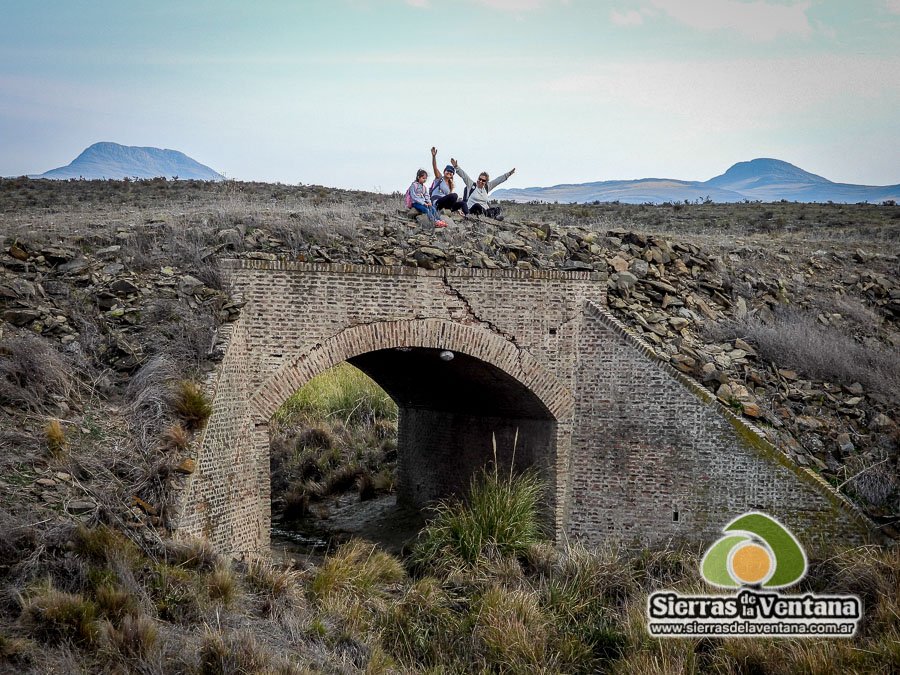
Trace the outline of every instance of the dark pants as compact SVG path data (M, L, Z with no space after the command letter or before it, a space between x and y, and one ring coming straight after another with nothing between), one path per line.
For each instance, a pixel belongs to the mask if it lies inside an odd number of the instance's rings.
M463 203L462 209L464 213L478 216L482 214L492 219L503 220L501 209L499 206L485 209L479 204L474 204L470 209Z
M476 203L470 208L464 205L463 210L466 214L470 214L478 216L484 213L484 209L481 205Z
M435 209L448 209L454 212L464 208L464 203L460 201L456 193L451 193L441 197L434 203Z

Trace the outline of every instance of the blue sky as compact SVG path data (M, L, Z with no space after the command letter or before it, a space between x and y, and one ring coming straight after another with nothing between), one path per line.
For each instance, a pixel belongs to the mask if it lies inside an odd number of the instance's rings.
M468 172L518 170L505 188L654 176L706 180L741 160L774 156L836 181L870 184L900 184L900 0L613 0L428 0L214 1L0 0L0 175L39 173L65 164L96 140L177 149L234 179L308 183L386 191L406 188L418 167L429 167L431 145L437 146L442 165L453 155Z

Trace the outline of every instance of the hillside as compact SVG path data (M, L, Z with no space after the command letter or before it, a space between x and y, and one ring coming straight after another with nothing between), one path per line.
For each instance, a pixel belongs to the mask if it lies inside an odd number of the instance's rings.
M620 180L517 189L500 189L493 193L496 199L529 202L589 203L594 201L607 202L616 201L635 204L710 200L719 203L750 201L773 202L783 200L800 202L879 203L889 200L900 201L900 185L882 186L870 186L836 183L777 159L762 158L735 164L723 174L703 182L653 178L633 180Z
M605 275L610 309L662 359L701 382L722 403L754 425L792 460L815 471L864 510L889 542L900 538L899 429L900 362L899 207L837 204L508 205L504 222L472 218L435 231L408 217L397 198L318 187L195 181L0 181L0 670L23 672L322 672L525 671L546 667L562 672L657 672L648 663L676 663L675 670L796 672L814 658L844 672L890 672L896 665L897 549L866 548L813 560L809 587L820 592L853 592L863 596L868 618L857 637L843 641L650 641L641 630L647 588L696 586L696 552L555 549L540 542L516 558L488 550L473 569L448 556L427 570L353 543L326 559L289 568L229 563L199 544L176 544L167 528L176 490L193 470L190 439L202 423L181 381L200 382L220 357L216 332L242 312L218 259L240 257L405 266L592 269ZM323 443L319 425L295 434Z
M224 180L223 176L179 151L149 147L125 146L109 142L99 142L88 147L69 164L46 172L34 178L62 179L143 179L160 177L212 181Z

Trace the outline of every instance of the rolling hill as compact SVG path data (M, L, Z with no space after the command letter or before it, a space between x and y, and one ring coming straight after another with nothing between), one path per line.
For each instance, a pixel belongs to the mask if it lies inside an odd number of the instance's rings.
M492 195L497 199L524 202L532 201L573 203L617 201L627 203L656 203L704 200L708 198L715 202L763 201L767 202L784 200L802 202L868 202L877 203L887 200L900 200L900 185L872 186L836 183L783 161L769 158L759 158L751 161L737 163L722 174L707 181L687 181L675 179L648 178L633 180L618 180L517 189L496 190Z
M224 176L179 151L149 147L125 146L110 142L99 142L88 147L69 164L32 177L36 178L65 179L77 178L94 179L152 178L159 177L216 181L224 180Z

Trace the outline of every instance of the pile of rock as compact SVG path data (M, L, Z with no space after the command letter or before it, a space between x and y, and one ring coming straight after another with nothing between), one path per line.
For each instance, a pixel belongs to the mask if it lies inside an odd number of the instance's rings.
M239 313L239 305L231 301L225 292L211 288L190 274L168 266L138 271L132 270L120 244L86 252L62 245L38 247L32 250L17 241L0 254L0 318L12 325L58 341L64 346L79 342L82 337L90 339L102 364L120 372L131 372L144 362L146 345L142 337L145 327L144 316L151 302L166 298L179 303L184 313L206 309L221 322L233 320ZM84 329L96 335L82 336Z

